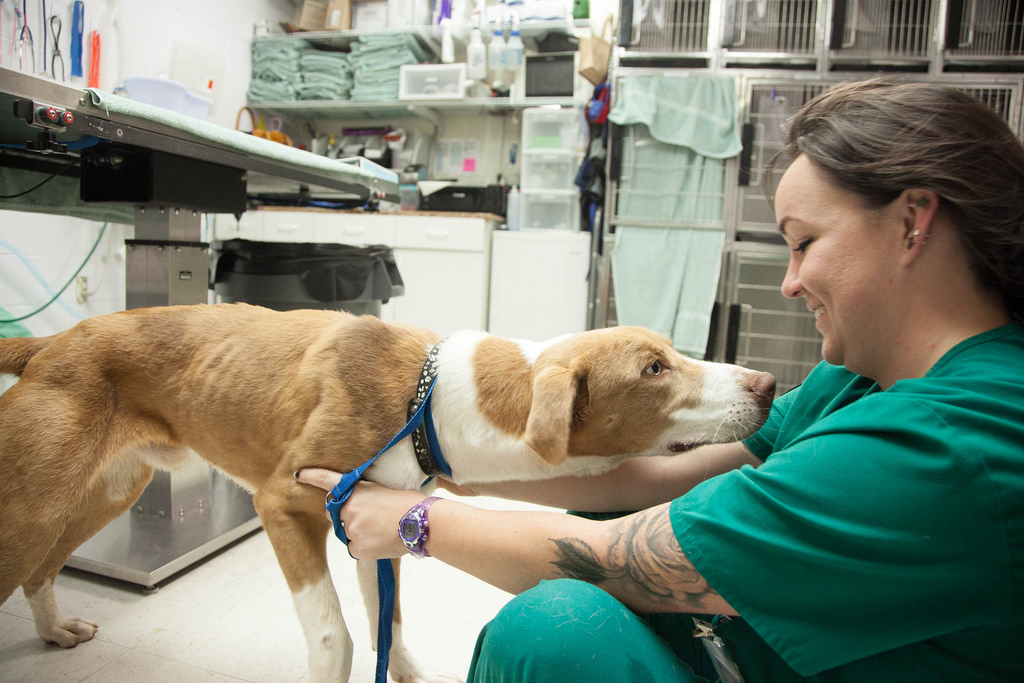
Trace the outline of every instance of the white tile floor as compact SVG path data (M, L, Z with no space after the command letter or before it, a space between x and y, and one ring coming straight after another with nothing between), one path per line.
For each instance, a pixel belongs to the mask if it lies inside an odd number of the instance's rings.
M144 595L139 587L67 568L57 579L55 593L63 615L84 617L101 625L96 638L69 650L45 644L35 634L28 605L19 589L0 609L0 683L51 681L91 683L146 683L221 682L283 683L308 681L305 643L289 593L266 535L261 530L172 579L151 595ZM435 560L409 559L402 565L402 604L405 642L426 670L461 678L465 676L479 630L511 596ZM372 683L376 656L370 649L369 627L355 578L355 565L340 542L329 543L329 559L346 621L355 643L352 683ZM539 509L523 504L488 498L466 500L481 507Z

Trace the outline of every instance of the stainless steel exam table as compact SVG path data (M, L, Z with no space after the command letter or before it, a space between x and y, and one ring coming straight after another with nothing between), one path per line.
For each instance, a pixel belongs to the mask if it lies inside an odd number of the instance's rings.
M12 199L0 199L0 209L76 216L87 219L135 224L134 238L126 243L126 308L207 302L209 279L209 245L202 240L202 213L243 213L249 203L262 197L299 202L311 199L358 201L397 200L397 182L370 171L93 89L75 88L0 67L0 195L14 195L42 183L39 188ZM159 471L136 505L80 547L69 560L68 566L151 587L261 526L247 493L195 457L188 466L170 473Z

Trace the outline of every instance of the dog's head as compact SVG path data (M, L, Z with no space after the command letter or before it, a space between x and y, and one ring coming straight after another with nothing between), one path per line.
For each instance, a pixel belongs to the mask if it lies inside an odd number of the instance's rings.
M761 426L767 416L774 391L773 376L731 365L694 360L674 350L667 338L640 327L612 327L569 336L557 340L537 356L532 369L532 400L523 438L548 464L557 465L570 456L652 455L681 452L702 444L727 442L745 438Z

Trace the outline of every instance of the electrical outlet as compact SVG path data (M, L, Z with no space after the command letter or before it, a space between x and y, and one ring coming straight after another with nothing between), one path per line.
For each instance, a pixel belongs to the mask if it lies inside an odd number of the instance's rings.
M86 302L88 298L88 282L86 276L78 276L76 279L76 299L77 303L82 304Z

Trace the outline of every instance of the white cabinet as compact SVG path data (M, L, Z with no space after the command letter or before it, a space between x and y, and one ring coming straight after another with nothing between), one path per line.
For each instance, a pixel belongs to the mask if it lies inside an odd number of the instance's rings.
M587 330L588 278L590 262L590 233L562 231L498 231L492 237L489 331L497 335L539 341L563 334Z
M379 213L314 213L312 242L337 243L357 245L380 244L394 247L396 218L395 214Z
M313 211L247 211L240 222L230 215L217 215L215 221L215 239L226 240L237 238L270 242L299 242L336 243L357 245L380 244L391 247L404 285L404 294L393 298L382 306L381 319L404 322L428 328L444 336L461 329L486 330L488 322L491 234L497 227L497 222L476 214L438 216L406 214L374 214Z
M388 306L393 308L394 320L430 328L444 336L461 329L486 330L488 321L491 235L498 224L483 217L419 216L397 216L394 254L405 285L405 296L393 298Z

